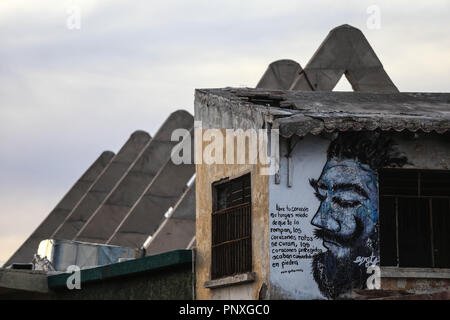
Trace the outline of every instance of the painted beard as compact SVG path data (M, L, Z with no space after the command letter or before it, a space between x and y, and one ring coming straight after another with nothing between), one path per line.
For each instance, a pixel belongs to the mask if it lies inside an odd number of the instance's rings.
M372 246L367 246L367 242L360 238L362 233L361 222L357 220L357 227L354 233L351 237L344 238L340 236L331 234L330 232L320 229L315 232L316 237L328 240L332 240L350 249L350 254L343 257L337 257L334 253L329 250L313 256L312 267L313 277L318 285L320 292L329 299L336 299L353 289L364 289L368 276L365 265L359 265L353 261L359 256L370 256L376 251L377 245L376 241L372 241ZM373 236L378 233L374 232Z
M344 258L338 258L333 254L328 251L315 255L313 258L312 264L313 276L318 286L321 293L326 297L330 299L335 299L341 294L350 290L351 275L347 271L348 259Z

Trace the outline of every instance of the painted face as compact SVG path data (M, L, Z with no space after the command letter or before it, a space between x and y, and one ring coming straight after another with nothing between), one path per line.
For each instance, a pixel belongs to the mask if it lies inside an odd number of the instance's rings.
M333 254L339 258L351 256L351 249L367 245L368 239L375 232L378 215L377 186L377 177L375 172L368 166L360 163L354 159L341 160L331 159L326 163L319 180L311 180L311 185L315 188L317 198L321 201L320 206L311 223L318 228L315 232L315 236L323 240L323 245Z

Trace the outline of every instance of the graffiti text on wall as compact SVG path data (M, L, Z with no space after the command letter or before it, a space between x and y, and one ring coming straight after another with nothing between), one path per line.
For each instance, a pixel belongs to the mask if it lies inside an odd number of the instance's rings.
M271 221L270 231L271 255L271 268L280 270L280 274L299 272L305 271L300 266L299 262L303 259L309 259L322 251L313 245L314 237L303 234L301 226L308 220L309 214L309 208L304 207L276 204L275 211L270 213Z

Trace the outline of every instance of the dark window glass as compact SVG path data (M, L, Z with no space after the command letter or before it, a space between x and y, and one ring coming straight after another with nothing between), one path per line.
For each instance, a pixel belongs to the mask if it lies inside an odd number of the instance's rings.
M433 225L434 247L434 257L435 267L442 268L448 268L450 265L450 240L449 236L450 230L450 214L449 216L450 208L450 202L446 199L432 199L433 221L432 220Z
M383 216L380 220L380 227L382 236L380 238L380 250L383 254L381 256L381 265L389 265L393 266L397 265L397 249L395 245L397 241L396 236L396 203L395 198L391 197L380 197L380 212L383 212Z
M436 170L390 169L384 169L379 171L380 233L380 243L381 265L385 266L450 268L450 171Z
M428 201L427 199L412 198L398 198L398 239L399 261L399 266L404 267L432 267L431 260L431 246L429 210Z

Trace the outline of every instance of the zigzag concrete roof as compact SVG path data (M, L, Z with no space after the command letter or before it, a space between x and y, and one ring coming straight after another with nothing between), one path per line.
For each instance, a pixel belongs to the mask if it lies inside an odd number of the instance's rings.
M302 72L300 72L292 84L289 90L316 91L331 91L335 87L342 75L346 76L354 91L375 92L387 92L389 93L398 92L398 90L385 71L380 61L364 35L360 30L349 25L343 25L333 29L322 43Z
M190 164L174 164L170 158L167 162L161 169L150 184L145 192L121 222L116 227L106 243L108 244L133 247L144 243L148 237L155 232L164 219L164 215L170 208L174 206L187 188L187 184L195 172L195 165L193 159L194 152L193 148L194 142L194 135L192 130L190 136L191 155Z
M346 76L354 91L373 92L384 92L393 93L399 91L389 77L368 41L360 30L349 25L342 25L331 30L304 69L296 62L292 60L281 60L271 63L263 76L258 83L257 88L303 91L332 91L342 76Z
M182 196L174 207L171 215L162 222L148 243L145 247L147 255L150 255L178 249L187 249L192 241L192 239L195 234L195 226L196 222L195 211L195 183L192 183Z
M55 231L50 238L59 239L73 239L79 231L90 217L101 204L137 157L141 154L143 150L150 142L151 138L148 133L141 131L136 131L130 137L107 167L76 205L60 226Z
M173 130L181 128L188 130L193 128L193 116L187 112L181 110L171 114L167 120L156 134L154 138L113 191L76 235L75 240L99 243L107 243L132 246L141 246L150 234L142 234L141 230L155 223L151 218L162 210L162 215L177 201L186 187L186 183L193 174L195 169L193 165L173 165L170 156L172 149L177 143L170 140ZM134 221L132 225L126 224L128 234L133 235L134 241L108 241L114 234L117 228L123 224L125 220ZM158 226L152 226L152 230ZM135 218L136 214L140 218Z
M276 89L287 90L289 89L296 78L303 70L300 64L293 60L283 59L271 63L257 84L256 88Z
M96 243L106 243L116 230L127 218L135 222L126 224L127 232L131 234L141 232L144 225L149 230L146 234L139 233L139 238L132 242L126 241L133 247L142 247L149 235L158 228L161 218L170 206L174 206L183 195L187 187L186 184L194 173L194 165L174 165L171 160L171 151L178 142L171 140L172 131L181 128L192 131L194 123L192 115L183 110L178 110L170 115L152 139L148 133L141 131L134 132L118 153L104 152L83 175L48 216L8 261L5 265L9 265L14 262L27 263L31 262L42 240L51 238L66 240L87 240ZM195 204L191 202L191 211L195 213ZM103 233L111 225L109 232ZM116 234L123 236L122 230ZM196 233L194 229L190 238ZM135 212L139 213L136 217Z

